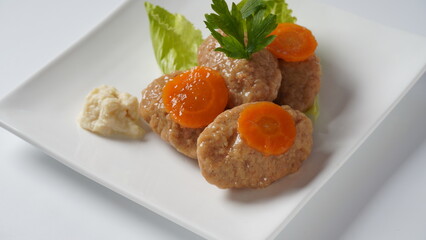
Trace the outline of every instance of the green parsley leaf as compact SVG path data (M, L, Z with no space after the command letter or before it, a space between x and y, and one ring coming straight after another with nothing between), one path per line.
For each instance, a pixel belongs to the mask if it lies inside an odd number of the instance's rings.
M248 53L251 54L261 50L271 43L274 40L275 36L267 36L277 27L276 20L276 16L271 14L264 18L264 11L259 11L254 15L250 15L247 19L247 40L248 38L247 49Z
M248 1L250 2L244 1L246 3L242 5L240 5L241 1L237 6L241 11L243 18L246 18L251 15L262 9L266 8L266 6L263 2L263 0L256 0L252 1Z
M239 59L250 59L251 55L256 52L261 50L269 44L274 38L274 36L268 36L277 26L275 14L267 14L263 11L266 7L263 0L247 0L244 4L239 7L233 2L231 10L229 10L228 6L224 0L213 0L212 9L217 13L207 14L205 16L205 24L212 34L213 37L217 39L221 46L214 50L223 52L229 57ZM218 32L216 29L220 29L223 33Z

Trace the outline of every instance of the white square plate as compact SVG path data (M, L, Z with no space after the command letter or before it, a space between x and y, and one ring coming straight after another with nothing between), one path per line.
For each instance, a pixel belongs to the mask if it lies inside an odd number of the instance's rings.
M196 162L181 155L161 140L156 134L149 132L143 141L128 141L103 138L81 129L75 121L83 103L85 95L92 89L102 84L109 84L139 97L141 89L161 74L154 59L143 1L130 1L126 3L89 35L0 102L0 122L2 126L36 146L71 168L146 207L207 238L224 239L261 239L274 237L340 167L377 126L426 69L426 39L382 26L328 6L308 1L293 0L288 2L298 19L298 23L311 29L319 42L318 54L322 60L323 79L320 97L321 115L315 126L315 143L312 155L305 163L300 171L275 183L266 189L254 190L221 190L207 183L201 175ZM204 29L202 21L204 13L211 12L209 1L182 0L178 1L151 1L168 9L185 15L200 28Z

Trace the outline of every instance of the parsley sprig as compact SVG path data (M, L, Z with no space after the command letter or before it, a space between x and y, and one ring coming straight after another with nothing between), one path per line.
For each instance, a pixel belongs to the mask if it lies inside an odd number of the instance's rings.
M272 14L265 14L265 10L266 6L263 0L248 0L240 7L233 3L230 11L225 0L213 0L212 9L217 13L207 14L205 16L206 20L204 22L214 38L220 43L221 47L214 50L223 52L229 57L239 59L250 59L252 54L261 50L271 43L276 36L268 35L277 27L276 19L276 15ZM223 33L221 33L216 29L220 29Z

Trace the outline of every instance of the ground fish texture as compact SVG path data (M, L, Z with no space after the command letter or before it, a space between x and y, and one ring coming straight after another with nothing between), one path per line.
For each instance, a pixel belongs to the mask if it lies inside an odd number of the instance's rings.
M225 111L221 114L210 124L205 129L198 138L197 145L197 155L200 168L203 175L207 181L221 188L262 188L267 186L279 179L285 176L295 172L301 167L302 163L310 154L313 142L312 137L312 133L313 129L311 120L299 111L291 109L288 105L282 107L289 112L295 121L297 134L293 145L286 153L276 156L266 156L244 143L237 131L238 119L242 110L252 103L248 103Z
M219 71L224 78L229 91L229 98L227 107L231 108L245 103L259 101L273 101L277 96L281 81L281 73L278 67L278 61L268 50L264 49L252 55L251 60L241 59L235 59L227 57L223 52L213 50L220 46L216 39L210 36L199 46L198 57L198 61L199 65L209 67Z
M175 72L175 73L164 75L161 77L156 79L143 90L139 110L140 115L150 126L154 132L160 135L162 139L170 143L178 151L191 158L196 159L196 143L198 137L204 128L186 128L179 125L178 123L174 122L170 115L166 112L162 98L162 94L163 88L168 81L172 80L172 78L176 76L181 72Z
M321 70L319 58L315 55L304 61L298 62L287 62L283 60L279 60L279 65L282 75L282 82L278 94L277 99L275 99L275 103L282 105L288 105L295 109L303 112L308 110L313 104L318 93L319 93L320 87Z

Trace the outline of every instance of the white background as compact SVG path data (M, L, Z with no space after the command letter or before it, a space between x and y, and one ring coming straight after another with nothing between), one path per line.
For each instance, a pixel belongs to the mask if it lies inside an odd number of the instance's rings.
M426 173L426 128L424 124L426 117L426 75L423 75L415 86L336 176L323 188L280 235L277 239L426 239ZM196 235L113 192L69 169L4 129L0 129L0 239L200 239ZM0 98L6 95L81 38L120 4L123 0L81 0L65 1L43 0L0 0ZM426 0L318 0L378 22L426 37ZM364 188L351 189L352 183L360 178L371 180Z

